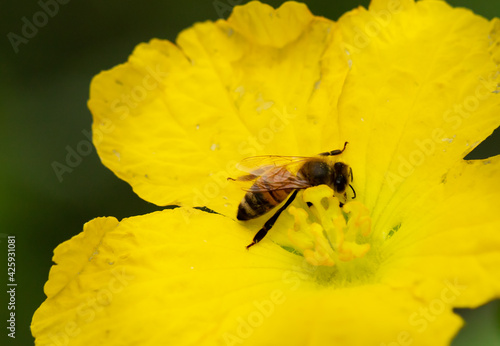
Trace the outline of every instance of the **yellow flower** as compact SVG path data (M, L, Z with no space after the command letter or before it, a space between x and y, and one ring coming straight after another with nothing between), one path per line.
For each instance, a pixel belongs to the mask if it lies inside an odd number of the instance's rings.
M487 21L465 9L454 9L442 1L373 0L369 9L357 8L334 22L311 14L305 5L289 1L276 10L257 1L235 8L228 20L199 23L179 34L176 44L157 39L137 47L128 62L94 77L89 104L94 118L94 142L103 163L131 185L139 196L158 205L178 205L182 207L125 219L99 218L86 224L82 233L57 247L45 292L48 298L35 313L31 327L37 345L448 345L463 323L452 308L478 306L500 296L500 218L498 213L500 157L468 162L462 158L500 125L500 98L498 92L500 53L500 21ZM248 250L244 249L269 215L247 222L236 222L236 211L244 192L226 177L237 177L236 162L253 155L313 155L342 147L345 140L350 143L339 159L352 167L357 198L341 207L329 188L323 185L302 191L263 241ZM194 209L204 206L216 212Z

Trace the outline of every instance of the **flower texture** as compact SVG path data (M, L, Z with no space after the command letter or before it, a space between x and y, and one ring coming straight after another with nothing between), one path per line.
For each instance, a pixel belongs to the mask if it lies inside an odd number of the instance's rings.
M94 142L102 162L148 202L179 207L119 221L112 217L95 219L86 224L82 233L57 247L45 292L48 298L35 313L31 327L37 345L399 345L448 345L463 323L452 308L478 306L500 296L500 218L498 213L500 157L470 161L463 158L500 125L500 96L498 92L500 52L500 21L489 21L465 9L453 8L441 1L373 0L368 9L360 7L344 15L336 22L312 15L305 5L289 1L276 10L258 1L235 7L229 19L199 23L179 34L176 43L156 39L137 47L126 63L99 74L92 81L89 104L93 117ZM341 148L348 141L346 151L331 160L340 160L352 168L357 199L347 190L348 202L342 206L327 185L302 190L262 241L248 250L244 249L272 212L245 223L235 220L238 206L245 192L227 177L238 177L237 162L254 155L312 155Z

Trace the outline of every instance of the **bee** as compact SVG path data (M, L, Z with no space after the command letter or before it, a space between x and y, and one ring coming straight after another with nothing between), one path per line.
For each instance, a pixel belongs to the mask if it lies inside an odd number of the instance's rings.
M250 188L246 189L246 193L238 207L237 219L241 221L251 220L267 213L286 200L286 201L264 225L257 233L250 244L246 248L248 249L263 239L281 214L293 201L300 190L324 184L332 188L334 192L343 196L347 201L347 185L353 190L353 200L357 195L351 184L353 177L352 168L341 161L332 162L328 157L337 156L343 153L349 143L345 141L344 148L321 153L314 157L281 156L273 155L249 157L240 162L238 168L243 171L249 173L236 179L228 178L230 180L253 182Z

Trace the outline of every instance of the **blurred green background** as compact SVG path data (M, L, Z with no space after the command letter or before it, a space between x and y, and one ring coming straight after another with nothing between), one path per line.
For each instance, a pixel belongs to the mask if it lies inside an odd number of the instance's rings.
M53 249L59 244L80 232L84 223L98 216L114 216L120 218L137 215L160 209L138 198L127 184L118 179L101 164L94 148L71 173L64 174L60 182L51 166L54 160L64 164L68 147L75 149L79 142L86 140L85 131L90 131L91 117L86 105L91 78L99 72L124 62L137 44L155 37L173 41L181 30L198 21L215 20L221 16L227 18L231 4L247 2L235 0L219 0L218 11L213 1L122 1L73 0L59 6L58 12L25 44L19 44L19 50L16 54L7 37L9 31L21 35L22 17L30 18L41 9L37 1L3 1L0 5L0 25L4 36L0 52L0 105L1 117L0 156L2 189L0 204L0 285L2 292L6 287L6 234L16 234L17 252L17 331L15 340L7 339L6 322L8 316L6 292L0 296L0 345L31 345L33 341L29 328L33 312L44 300L43 286L48 277ZM467 320L467 325L460 333L453 345L500 345L500 310L498 301L472 311L468 310L459 311ZM305 1L314 13L335 20L343 13L359 5L367 5L368 1L345 0L341 1ZM456 6L465 6L490 19L500 15L500 2L488 0L468 1L449 1ZM476 149L469 158L484 158L500 153L500 136L498 131ZM283 1L267 1L270 5L277 6Z

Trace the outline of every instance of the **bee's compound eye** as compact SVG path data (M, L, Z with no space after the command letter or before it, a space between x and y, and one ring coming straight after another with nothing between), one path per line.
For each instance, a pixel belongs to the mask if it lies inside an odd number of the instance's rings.
M334 184L335 191L339 193L343 193L345 190L347 185L347 181L344 175L340 175L336 177Z
M343 193L345 190L348 184L346 176L346 172L347 165L341 162L336 162L334 165L333 174L334 172L334 177L333 182L334 190L339 193Z
M340 173L344 170L345 164L341 162L336 162L334 165L334 170L339 173Z

